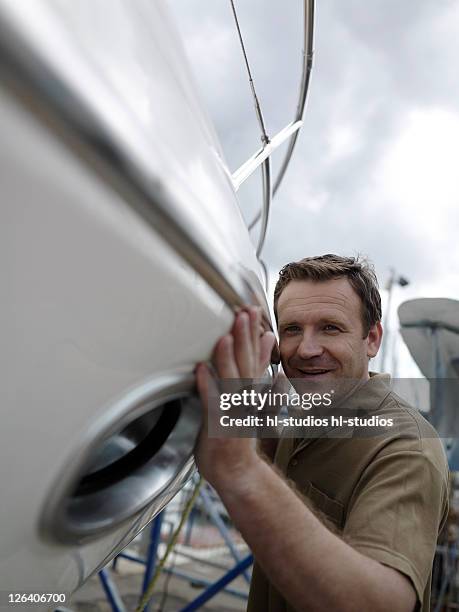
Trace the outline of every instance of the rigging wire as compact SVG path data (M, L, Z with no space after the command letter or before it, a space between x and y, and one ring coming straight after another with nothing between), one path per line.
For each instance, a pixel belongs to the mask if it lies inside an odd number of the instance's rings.
M262 133L261 138L263 144L269 143L269 138L265 126L260 104L257 96L251 71L239 23L235 7L234 0L230 0L230 2L233 14L244 59L249 79L249 82L254 100L256 114L260 127Z
M175 546L181 530L184 525L193 506L197 498L200 489L202 485L202 479L200 476L199 479L196 483L195 487L190 497L186 503L185 507L178 525L168 544L165 552L161 560L157 564L153 575L135 611L136 612L143 612L146 606L147 607L154 592L155 586L169 555Z

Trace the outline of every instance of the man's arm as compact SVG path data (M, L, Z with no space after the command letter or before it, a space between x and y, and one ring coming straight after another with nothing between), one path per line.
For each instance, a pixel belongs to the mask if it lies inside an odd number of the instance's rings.
M416 601L414 589L407 579L397 571L362 555L326 528L297 496L283 479L266 463L256 460L241 474L233 474L230 480L222 476L213 482L235 525L240 531L268 578L296 610L321 611L325 610L344 611L413 611Z
M415 591L408 579L397 571L362 555L326 528L287 484L258 454L252 440L241 438L210 439L207 434L207 414L196 452L196 458L200 472L216 489L236 526L242 534L263 570L282 595L298 610L372 611L411 612L416 604ZM214 354L214 365L220 378L256 378L264 370L273 340L267 333L260 339L258 335L259 313L254 309L238 314L231 334L222 338L217 345ZM206 409L210 385L216 384L207 367L201 363L197 370L197 383Z

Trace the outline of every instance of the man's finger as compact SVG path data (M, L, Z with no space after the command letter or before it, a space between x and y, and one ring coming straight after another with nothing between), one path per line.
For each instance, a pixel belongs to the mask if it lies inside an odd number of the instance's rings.
M209 410L213 405L210 401L210 397L214 398L214 400L219 397L220 392L219 391L218 384L210 368L204 363L199 363L195 371L196 375L196 381L198 390L203 408L203 431L207 434L209 419Z
M226 335L219 340L215 348L213 356L213 363L214 363L217 375L221 379L227 379L240 378L239 372L235 358L234 349L234 341L232 335Z
M276 341L275 335L270 331L266 331L260 339L260 370L258 376L261 377L268 366L271 360L271 355L273 347Z
M196 368L196 380L198 392L200 396L203 406L206 412L208 407L209 387L209 380L211 375L209 369L205 363L199 363Z
M261 315L261 311L259 307L250 307L248 311L250 320L250 331L252 340L253 352L254 365L256 369L258 369L260 358L260 331Z
M251 379L256 375L255 367L249 314L243 310L237 316L233 330L234 342L234 354L238 371L238 377L243 378Z

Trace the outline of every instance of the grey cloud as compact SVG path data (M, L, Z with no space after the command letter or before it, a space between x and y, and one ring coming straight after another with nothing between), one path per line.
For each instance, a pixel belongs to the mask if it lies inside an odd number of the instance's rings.
M450 235L430 238L417 228L416 219L410 224L402 223L391 202L376 190L372 178L406 123L408 113L417 108L440 108L457 112L455 105L459 97L459 81L455 67L459 46L452 15L459 15L454 3L444 0L434 3L427 0L349 0L323 0L318 3L314 68L305 123L295 155L284 185L276 199L264 256L271 268L276 271L287 261L307 255L332 251L345 253L366 252L374 261L381 276L392 264L420 283L442 276L444 254L454 252L459 219L456 211L451 211ZM230 165L233 170L259 147L259 133L229 5L226 1L175 0L172 6L193 56L191 60ZM258 93L262 103L269 133L273 134L290 120L295 109L300 67L301 33L301 2L248 1L236 3ZM334 160L331 156L330 133L344 124L356 137L348 151ZM260 201L259 180L253 178L242 194L242 208L253 211Z

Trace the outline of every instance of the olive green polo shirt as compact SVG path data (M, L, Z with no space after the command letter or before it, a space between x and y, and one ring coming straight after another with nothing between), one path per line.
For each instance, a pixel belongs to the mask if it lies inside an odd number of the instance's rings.
M330 437L333 432L319 438L297 439L281 438L276 452L275 463L300 494L305 497L305 503L342 538L360 553L397 570L409 578L415 588L421 612L429 612L431 572L438 534L445 522L448 509L448 467L443 447L434 429L419 413L390 390L388 375L374 375L347 400L347 407L354 409L373 410L382 418L393 418L396 425L392 431L369 437ZM260 567L255 562L247 612L292 612L293 608L269 582ZM279 506L279 520L282 520L282 502Z

